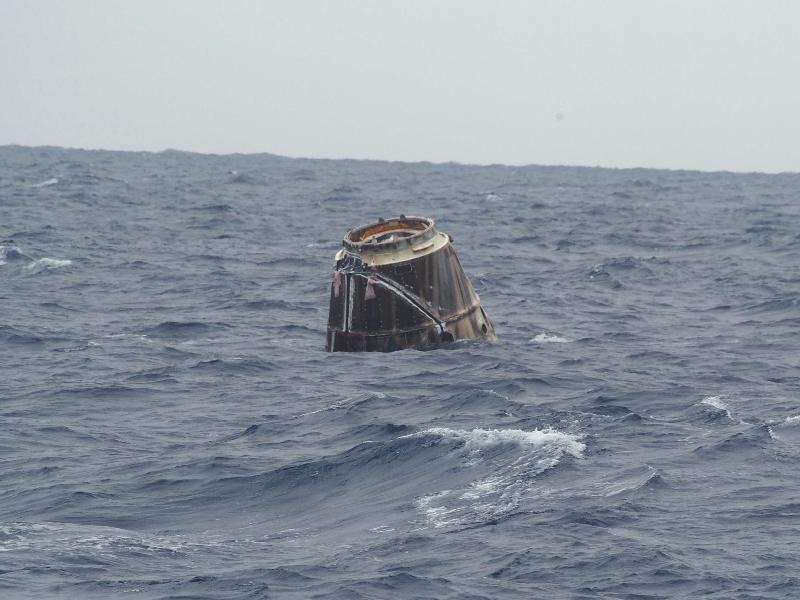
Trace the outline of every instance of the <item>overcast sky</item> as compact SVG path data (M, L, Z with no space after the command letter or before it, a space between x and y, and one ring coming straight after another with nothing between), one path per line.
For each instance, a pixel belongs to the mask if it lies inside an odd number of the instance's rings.
M525 164L530 163L748 171L800 171L800 1L673 0L423 1L113 0L0 0L0 144L55 145L95 148L158 150L172 148L204 152L268 152L292 156Z

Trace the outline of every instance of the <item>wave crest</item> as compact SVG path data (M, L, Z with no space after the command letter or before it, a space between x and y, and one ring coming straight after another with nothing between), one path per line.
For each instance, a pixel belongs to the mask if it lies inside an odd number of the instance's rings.
M553 334L543 333L538 334L529 341L542 344L545 343L568 343L573 340Z
M414 505L422 513L427 525L438 528L484 522L495 519L516 509L524 499L531 494L535 478L540 474L557 466L565 455L581 458L586 447L578 436L551 429L527 431L515 429L484 429L462 430L438 427L424 430L404 437L428 437L436 440L454 443L453 450L462 450L464 460L461 465L463 486L456 489L447 489L417 498Z
M58 259L46 257L44 258L38 259L25 266L25 270L34 273L39 273L44 271L55 270L70 266L74 263L68 259Z

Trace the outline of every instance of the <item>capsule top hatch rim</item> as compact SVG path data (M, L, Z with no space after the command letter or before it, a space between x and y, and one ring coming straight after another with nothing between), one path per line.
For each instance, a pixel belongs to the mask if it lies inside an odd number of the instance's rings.
M425 217L400 215L399 217L379 220L370 224L357 227L348 232L342 241L343 249L336 255L337 261L347 253L358 256L365 264L376 266L408 261L441 249L451 241L450 236L437 230L433 219Z
M434 220L426 217L410 216L400 215L402 216L386 219L380 219L375 222L357 227L349 231L343 239L343 245L346 249L359 254L368 253L394 252L415 247L434 238L437 233Z

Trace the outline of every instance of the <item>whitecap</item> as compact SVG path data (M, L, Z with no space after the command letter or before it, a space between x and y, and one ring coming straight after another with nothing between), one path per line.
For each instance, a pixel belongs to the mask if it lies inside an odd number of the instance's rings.
M0 245L0 265L7 264L8 260L13 260L26 257L22 250L17 246L12 246Z
M569 343L573 341L567 338L556 335L545 333L544 332L537 335L529 341L535 343Z
M579 436L548 428L528 431L516 429L482 429L464 430L436 427L401 437L434 437L443 442L455 442L451 452L460 454L461 467L467 474L474 473L474 479L461 489L443 490L417 498L415 504L428 526L439 528L485 521L514 510L523 499L531 495L536 476L557 466L565 455L581 458L586 447Z
M718 396L709 396L704 398L700 403L711 406L720 410L728 411L729 410L727 406L722 399Z
M41 188L50 186L58 184L59 180L56 178L52 178L46 180L39 183L29 185L29 187L34 188Z
M111 339L129 339L137 341L144 342L151 344L155 342L145 334L123 333L118 333L116 334L109 334L104 336L104 338Z
M335 402L322 408L315 410L299 414L294 418L300 418L324 412L337 410L347 406L351 402L353 401L353 398L347 397L349 398L342 399Z
M94 555L109 558L129 555L133 552L159 556L166 552L175 554L196 552L211 547L218 547L232 541L219 534L207 532L199 536L191 536L179 534L166 535L139 533L108 526L61 523L42 524L38 523L9 523L2 529L5 539L0 539L0 552L30 552L34 553L55 552L72 554L90 552Z
M784 420L777 422L772 422L768 429L771 438L778 441L794 445L800 444L800 433L797 428L800 427L800 414L787 416Z
M726 402L719 396L707 396L700 401L699 405L709 406L724 414L729 420L738 422L743 425L744 421L742 419L734 418Z
M72 261L68 259L57 259L46 257L44 258L38 259L29 264L24 267L26 270L34 273L38 273L43 271L60 269L72 265Z
M718 396L707 396L701 400L700 404L709 406L725 413L725 414L729 419L733 420L732 415L726 403Z
M436 436L463 441L466 449L473 453L494 445L511 444L522 446L540 447L552 444L562 447L564 451L580 459L585 448L585 444L581 442L579 437L549 428L527 431L516 429L484 429L460 430L443 427L433 427L398 438Z
M395 531L395 528L387 525L380 525L369 529L370 532L377 533L389 533Z

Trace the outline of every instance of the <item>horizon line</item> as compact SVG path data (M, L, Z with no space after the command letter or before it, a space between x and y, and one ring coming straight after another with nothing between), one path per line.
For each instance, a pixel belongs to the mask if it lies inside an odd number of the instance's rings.
M115 148L72 146L62 146L54 144L23 144L11 142L0 144L0 149L9 148L73 150L87 152L133 153L140 154L155 154L176 153L223 157L228 156L257 156L264 155L287 160L371 162L380 163L399 163L413 165L422 164L440 166L454 165L467 167L488 168L496 167L515 168L562 168L585 169L600 169L621 171L630 170L665 171L677 173L681 172L713 174L754 175L800 175L800 171L770 171L692 168L644 166L614 166L575 164L537 163L482 163L453 160L444 161L374 158L303 156L293 156L265 151L239 152L206 152L168 147L160 150L121 149Z

